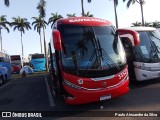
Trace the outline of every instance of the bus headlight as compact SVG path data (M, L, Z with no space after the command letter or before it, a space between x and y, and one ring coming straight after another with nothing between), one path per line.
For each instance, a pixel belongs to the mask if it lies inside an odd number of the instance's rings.
M81 87L70 82L64 79L64 84L70 87L77 89L81 89Z

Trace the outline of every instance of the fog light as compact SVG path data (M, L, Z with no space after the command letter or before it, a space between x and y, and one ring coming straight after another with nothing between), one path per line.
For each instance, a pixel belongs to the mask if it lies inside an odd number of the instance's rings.
M73 100L74 98L75 97L68 96L67 99L69 100Z
M147 77L147 75L146 74L142 74L143 77Z

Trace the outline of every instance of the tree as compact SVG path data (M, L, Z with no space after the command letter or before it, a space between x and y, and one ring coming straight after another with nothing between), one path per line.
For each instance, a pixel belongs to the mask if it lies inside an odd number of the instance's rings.
M1 48L1 52L3 50L2 47L2 38L1 31L2 29L6 29L9 34L9 27L8 29L7 24L9 25L11 24L7 21L6 16L7 15L3 15L1 16L0 17L0 38Z
M58 19L63 18L61 14L60 16L57 12L55 13L51 13L51 17L49 18L48 23L49 25L51 22L51 28L52 28L54 24Z
M82 13L82 17L83 16L85 15L84 8L83 0L81 0ZM88 0L89 4L91 1L92 0Z
M7 7L9 7L10 4L9 0L4 0L4 5Z
M44 0L40 0L40 1L37 6L37 9L39 13L39 17L41 17L43 21L44 24L44 19L46 15L46 9L45 11L46 5L46 1ZM44 43L44 51L46 64L46 68L48 71L48 66L47 63L48 65L47 60L46 45L45 34L45 28L43 25L43 29Z
M118 4L118 0L112 0L114 4L114 8L115 16L116 28L118 28L118 20L117 13L117 9L116 9Z
M136 21L135 23L132 23L132 27L135 26L142 26L141 22Z
M160 22L158 21L150 22L146 22L145 20L144 26L148 27L152 27L159 28L160 26ZM134 26L142 26L142 23L137 21L137 22L131 24Z
M86 17L93 17L93 14L90 14L89 10L86 14L83 15Z
M152 25L152 23L148 22L145 21L144 26L149 27L153 26Z
M31 18L35 20L32 22L32 27L34 24L34 30L38 30L37 31L40 37L40 41L41 51L42 54L42 47L41 34L41 29L46 28L47 22L42 20L42 18L40 17L33 17Z
M22 56L24 56L23 44L22 37L22 32L24 35L25 31L25 28L27 30L31 29L30 24L27 20L26 18L22 18L18 17L17 18L15 17L11 18L13 19L13 23L12 21L11 26L15 27L13 28L14 32L17 28L18 32L19 30L21 35L21 40L22 52Z
M67 14L67 17L76 17L76 14L74 13L72 14Z
M45 9L46 5L46 1L44 0L40 0L40 1L37 6L37 10L39 11L39 15L41 18L45 18L46 14L46 10Z
M127 4L127 8L129 8L131 4L135 4L137 2L139 4L140 4L141 9L142 23L143 27L145 25L144 20L143 10L143 6L145 2L144 0L128 0ZM126 0L123 0L124 3Z
M159 21L155 21L153 22L152 23L152 27L159 28L160 26L160 22Z

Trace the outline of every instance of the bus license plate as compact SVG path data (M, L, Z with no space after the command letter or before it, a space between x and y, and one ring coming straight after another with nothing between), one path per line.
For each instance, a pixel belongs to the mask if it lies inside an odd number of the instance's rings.
M101 96L100 99L100 101L107 100L107 99L111 99L111 95L104 95L106 96Z

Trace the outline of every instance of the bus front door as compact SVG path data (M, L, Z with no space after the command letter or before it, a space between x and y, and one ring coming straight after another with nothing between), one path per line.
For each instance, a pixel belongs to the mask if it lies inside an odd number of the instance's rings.
M134 55L131 42L129 42L131 41L127 39L129 38L123 37L122 36L121 40L123 44L124 49L126 54L126 56L128 67L129 76L131 79L132 80L136 79L135 78L134 64L133 63L134 59Z

